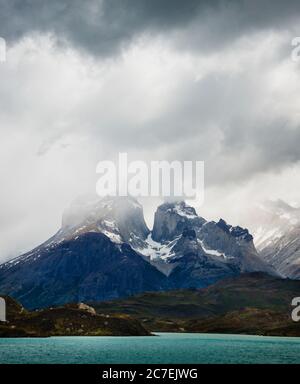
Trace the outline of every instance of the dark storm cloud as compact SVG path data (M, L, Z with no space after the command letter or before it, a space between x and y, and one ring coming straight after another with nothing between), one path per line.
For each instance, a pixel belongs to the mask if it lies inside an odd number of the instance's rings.
M174 1L168 0L164 1L126 0L92 0L84 2L80 0L54 0L50 2L43 0L1 0L0 35L10 40L14 40L34 32L45 33L49 32L54 33L59 40L66 40L78 47L96 54L106 55L111 54L117 50L125 43L146 30L167 30L182 26L194 19L201 8L205 6L205 2L193 0L187 1Z
M144 33L153 34L176 34L173 38L174 44L178 44L181 48L211 50L228 43L246 33L254 32L261 29L283 28L300 14L300 2L296 0L283 1L261 0L244 1L236 0L229 1L215 0L93 0L86 1L76 0L0 0L0 36L5 37L10 42L32 33L53 33L57 38L59 42L71 42L73 46L101 56L114 54L122 47Z

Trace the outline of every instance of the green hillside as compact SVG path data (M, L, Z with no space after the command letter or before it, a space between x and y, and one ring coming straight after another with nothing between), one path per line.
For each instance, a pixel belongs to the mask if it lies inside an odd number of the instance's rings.
M145 327L151 331L174 331L207 332L265 334L283 334L300 335L300 324L291 321L291 313L292 309L291 302L293 298L300 295L300 281L280 279L261 273L244 274L237 278L227 279L205 289L196 289L162 292L147 293L126 299L99 303L92 303L98 313L126 313L142 322Z

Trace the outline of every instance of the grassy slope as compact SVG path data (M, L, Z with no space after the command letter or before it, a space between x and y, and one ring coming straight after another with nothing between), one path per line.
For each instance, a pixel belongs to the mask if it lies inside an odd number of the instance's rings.
M0 337L22 337L28 336L37 337L60 336L99 336L110 335L117 336L148 335L150 334L138 321L125 314L119 315L100 315L95 313L91 307L76 305L69 305L32 312L27 311L14 300L6 297L7 305L7 318L8 322L0 325Z
M146 328L152 331L179 331L236 333L292 335L300 335L300 324L292 322L290 315L292 310L291 303L293 297L300 296L300 281L283 280L260 273L253 273L222 281L212 286L202 290L187 290L164 292L148 293L122 300L93 304L98 313L127 313L141 321Z

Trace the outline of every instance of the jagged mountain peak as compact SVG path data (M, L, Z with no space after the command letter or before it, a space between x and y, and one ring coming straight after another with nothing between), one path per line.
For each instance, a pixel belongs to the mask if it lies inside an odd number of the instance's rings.
M225 220L221 218L216 224L219 228L220 228L225 232L231 235L237 239L242 240L251 241L253 240L253 236L250 234L248 229L240 227L241 226L233 226L229 224L227 224Z
M192 226L196 226L199 227L204 224L206 220L198 216L194 208L188 205L183 201L177 202L167 202L160 205L157 209L155 213L154 222L152 233L152 237L154 241L158 241L162 242L167 241L171 241L178 236L182 234L183 230Z
M248 271L265 271L271 273L275 272L265 264L259 257L253 243L253 238L248 229L228 224L222 218L218 222L208 221L198 216L194 208L190 207L184 202L168 202L160 205L156 210L153 229L144 243L142 247L136 249L161 271L170 275L178 272L178 280L188 278L189 274L195 275L204 273L206 281L212 281L226 274L233 274Z

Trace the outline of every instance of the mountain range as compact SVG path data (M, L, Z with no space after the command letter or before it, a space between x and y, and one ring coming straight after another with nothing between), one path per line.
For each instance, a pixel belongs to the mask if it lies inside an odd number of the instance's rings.
M203 288L224 278L236 276L245 273L259 271L276 275L274 268L259 255L253 243L253 237L247 229L231 226L221 219L217 222L206 220L198 215L193 207L188 206L184 201L164 203L157 208L151 232L145 223L142 206L133 197L115 198L107 197L92 201L78 200L67 209L63 215L61 228L53 237L31 251L5 263L0 266L0 293L10 295L18 300L29 309L41 308L73 302L87 302L120 298L147 291L162 291L186 288Z

